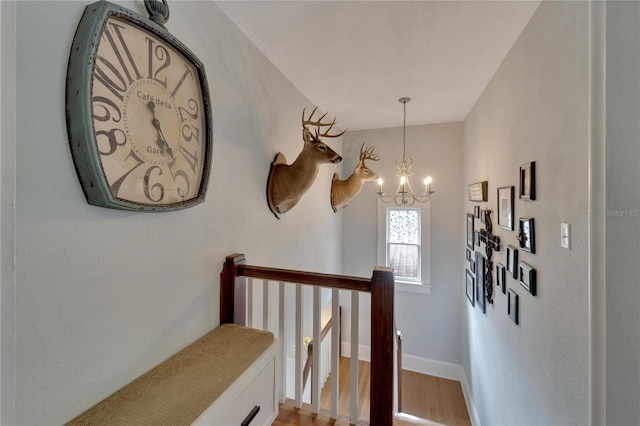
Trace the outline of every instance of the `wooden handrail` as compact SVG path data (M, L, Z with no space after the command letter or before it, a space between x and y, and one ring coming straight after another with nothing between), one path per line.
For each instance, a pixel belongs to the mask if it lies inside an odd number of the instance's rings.
M240 280L249 277L261 279L371 293L371 366L370 389L370 426L387 426L393 423L393 378L394 372L392 367L395 335L394 328L394 281L392 268L376 267L370 280L363 278L339 275L325 274L246 265L244 254L234 254L226 257L223 269L220 275L220 323L234 323L244 324L244 307L246 303L245 287Z
M353 290L365 292L371 292L371 287L370 280L365 278L346 276L342 275L327 274L283 269L244 265L238 265L238 272L239 276L287 282L347 290Z

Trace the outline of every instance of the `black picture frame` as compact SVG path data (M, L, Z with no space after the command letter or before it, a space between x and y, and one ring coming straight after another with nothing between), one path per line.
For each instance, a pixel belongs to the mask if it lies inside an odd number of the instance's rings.
M476 261L475 259L476 266L475 275L476 301L481 310L483 314L486 313L486 298L484 281L485 267L485 257L481 253L477 252L475 253Z
M474 214L476 218L480 218L480 206L474 206Z
M526 201L532 201L536 199L535 171L535 161L520 165L519 182L519 199Z
M476 264L474 259L472 258L469 263L470 263L470 268L473 273L475 273L476 268Z
M497 188L497 223L501 228L509 230L514 230L514 193L515 191L514 186L508 186L504 187Z
M496 285L502 292L504 295L506 292L506 272L505 267L502 263L498 262L496 264Z
M506 251L507 256L506 263L506 270L511 274L514 279L518 279L518 251L516 247L507 244Z
M514 322L517 326L519 323L519 297L517 293L513 290L509 288L508 300L507 311L508 315Z
M475 241L474 230L474 215L468 212L467 217L467 246L470 250L474 250Z
M480 233L477 229L475 232L474 230L474 241L476 246L480 247L481 243L480 238Z
M472 258L471 259L472 253L471 251L468 247L466 250L466 260L470 262L471 262Z
M537 291L536 275L536 270L530 265L520 260L519 265L520 284L532 295L536 297Z
M535 224L533 218L519 218L519 224L518 239L521 250L535 254Z
M475 279L473 274L468 270L466 270L466 295L472 307L475 306Z

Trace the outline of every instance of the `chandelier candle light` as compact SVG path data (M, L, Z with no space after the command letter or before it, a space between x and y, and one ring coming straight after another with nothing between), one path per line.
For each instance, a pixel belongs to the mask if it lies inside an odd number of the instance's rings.
M385 199L382 185L383 181L382 178L378 178L379 190L377 194L382 202L386 204L391 203L400 206L410 206L416 203L424 203L428 202L435 191L432 191L432 179L429 175L424 181L424 191L421 193L423 197L416 196L411 186L409 177L413 175L411 168L413 164L413 159L406 156L406 104L412 99L408 97L402 97L398 101L403 104L404 117L403 122L403 153L402 158L398 158L396 161L397 170L395 175L400 177L400 181L397 189L395 193L391 198Z

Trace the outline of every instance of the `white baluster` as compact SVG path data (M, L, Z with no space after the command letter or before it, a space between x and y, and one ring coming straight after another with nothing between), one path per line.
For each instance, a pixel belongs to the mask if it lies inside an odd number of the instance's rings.
M254 287L253 284L254 278L248 278L247 281L247 327L252 328L253 326L253 307L254 309L253 296L254 296L253 291Z
M269 327L269 307L268 309L269 301L268 302L269 291L268 280L264 279L263 282L263 304L262 308L263 312L262 327L263 330L268 331Z
M330 369L331 373L331 412L330 417L337 420L338 410L339 378L339 366L340 356L339 352L340 342L340 335L339 331L340 327L339 308L339 297L340 293L339 289L332 289L332 309L331 344L331 365Z
M280 373L278 376L280 377L279 398L280 403L285 403L286 387L286 353L285 344L286 340L285 335L285 283L280 281L279 286L279 324L278 337L280 345Z
M358 419L358 358L359 336L359 291L351 291L351 348L350 371L350 420L351 424L356 424Z
M302 408L302 396L303 392L302 385L303 381L302 372L302 360L303 348L302 344L303 340L302 319L302 284L296 284L296 304L295 341L295 402L294 406L297 408Z
M311 383L312 407L312 412L318 414L320 409L320 375L321 365L320 361L321 347L321 309L320 286L314 286L313 291L313 336L312 338L313 344L312 379Z

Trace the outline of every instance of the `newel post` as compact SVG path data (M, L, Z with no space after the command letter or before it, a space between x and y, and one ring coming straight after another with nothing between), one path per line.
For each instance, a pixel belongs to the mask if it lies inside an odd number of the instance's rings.
M244 325L244 320L238 321L233 320L237 318L244 319L244 302L245 293L244 288L239 288L236 293L236 285L239 278L239 266L246 264L245 255L236 253L226 257L222 272L220 274L220 324L229 323L235 323Z
M394 281L392 268L382 267L375 267L371 282L371 365L370 426L388 426L393 424L393 372L394 330Z

